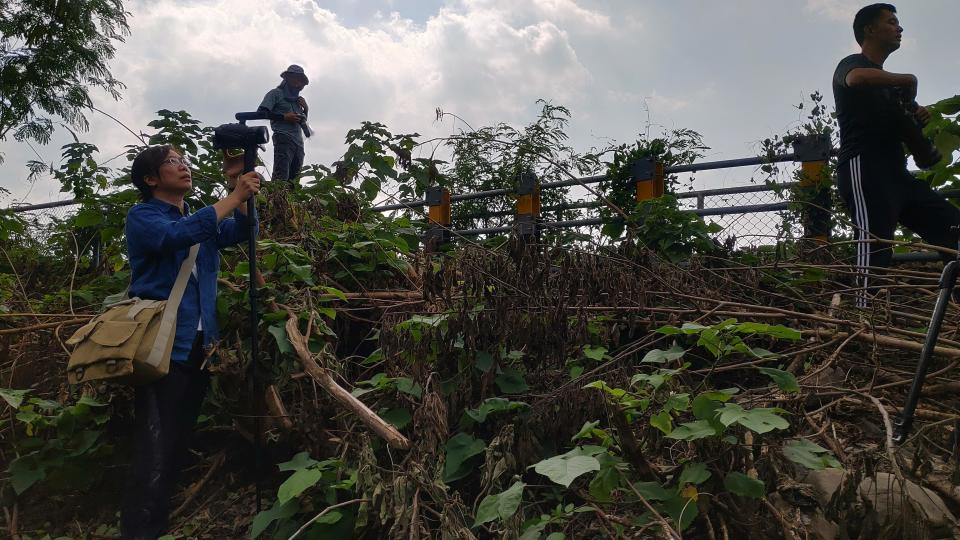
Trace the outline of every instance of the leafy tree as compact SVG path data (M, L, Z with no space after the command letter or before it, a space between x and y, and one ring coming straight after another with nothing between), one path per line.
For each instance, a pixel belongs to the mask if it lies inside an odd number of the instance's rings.
M114 55L116 43L130 33L121 0L20 0L0 2L0 140L5 140L10 132L17 141L31 139L44 143L49 142L55 123L47 115L59 117L67 128L86 130L89 124L83 110L93 107L90 90L97 87L104 90L117 100L124 85L112 76L107 63Z

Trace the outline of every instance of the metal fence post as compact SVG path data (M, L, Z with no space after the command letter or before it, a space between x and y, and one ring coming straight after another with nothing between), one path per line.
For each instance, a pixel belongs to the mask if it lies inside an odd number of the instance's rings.
M452 222L451 215L451 201L449 189L442 187L432 187L427 189L425 200L429 208L428 213L428 219L430 226L425 235L424 242L426 250L430 252L438 250L444 244L448 243L451 239L450 227Z
M795 159L801 162L799 197L802 204L801 217L805 237L826 245L829 241L832 226L831 217L830 179L827 175L827 165L832 147L829 135L816 134L800 136L793 143Z
M636 161L631 168L631 178L636 184L636 201L640 202L653 199L662 196L665 192L665 179L664 164L649 157Z
M541 212L540 185L537 175L531 171L525 171L519 174L518 180L515 225L516 232L521 242L525 244L535 242L539 239L540 230L539 225Z

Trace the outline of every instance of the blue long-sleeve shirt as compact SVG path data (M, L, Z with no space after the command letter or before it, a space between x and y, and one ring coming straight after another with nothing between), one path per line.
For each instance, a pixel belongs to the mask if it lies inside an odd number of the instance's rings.
M219 338L216 316L217 281L219 270L219 249L237 244L249 238L250 220L238 211L218 224L214 207L205 207L192 214L186 206L184 214L175 206L157 199L152 199L144 203L137 204L128 211L125 229L131 272L130 297L160 300L168 298L180 268L192 245L200 243L196 264L196 273L191 275L178 310L175 339L171 355L172 361L187 361L199 324L203 325L205 347ZM258 223L253 215L255 231Z

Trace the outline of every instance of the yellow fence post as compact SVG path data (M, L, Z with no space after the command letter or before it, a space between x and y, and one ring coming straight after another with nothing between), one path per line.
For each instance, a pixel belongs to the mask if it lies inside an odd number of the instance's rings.
M634 163L631 169L631 177L636 185L636 201L640 202L660 197L665 194L665 181L664 166L662 162L652 160L652 158L644 158Z
M801 162L799 198L802 204L801 219L804 229L804 237L822 244L829 242L832 227L831 210L830 181L827 166L832 147L829 135L805 135L797 138L793 143L795 160Z
M435 251L450 241L451 237L450 227L452 222L451 213L451 199L449 189L442 187L430 187L426 193L426 202L428 206L428 219L430 226L425 236L424 242L427 251Z
M540 186L537 175L531 171L526 171L519 174L517 185L517 195L515 225L516 232L520 240L525 243L534 242L539 239L539 227L541 211Z

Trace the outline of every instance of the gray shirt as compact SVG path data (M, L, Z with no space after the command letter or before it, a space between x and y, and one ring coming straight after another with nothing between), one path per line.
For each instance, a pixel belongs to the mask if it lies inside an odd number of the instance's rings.
M283 114L288 112L292 112L300 114L306 118L307 114L299 104L283 98L283 91L278 87L270 90L265 96L259 107L269 109L272 113ZM299 124L283 121L271 121L271 127L276 139L278 134L302 147L303 143L302 131Z

